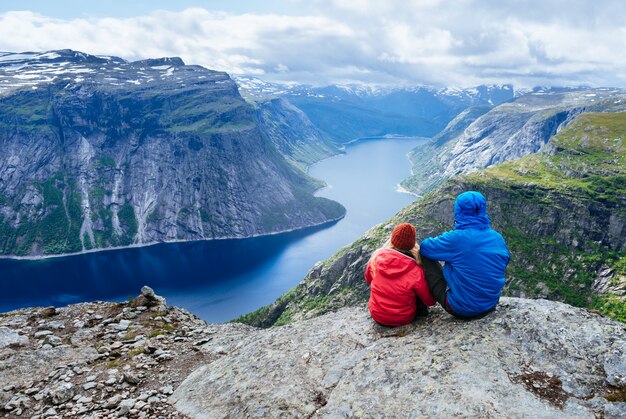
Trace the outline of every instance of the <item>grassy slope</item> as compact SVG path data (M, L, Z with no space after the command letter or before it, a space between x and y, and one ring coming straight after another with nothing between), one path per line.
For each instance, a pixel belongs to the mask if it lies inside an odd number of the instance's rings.
M236 320L259 326L283 324L295 319L321 314L339 307L366 301L369 292L362 279L363 269L371 252L383 243L394 225L400 222L411 222L416 225L420 239L449 229L452 221L452 205L455 195L465 190L479 190L488 197L494 227L503 233L513 256L507 275L506 295L549 298L580 306L593 308L620 321L626 321L626 304L624 295L596 295L591 288L598 271L608 265L616 274L612 281L626 281L626 258L624 238L610 236L607 220L612 219L618 224L626 219L626 113L617 113L588 113L580 116L564 130L550 140L550 152L534 155L450 180L441 187L403 210L389 221L374 228L352 244L342 249L328 260L313 268L304 281L273 304Z
M581 115L567 128L550 140L551 149L548 153L532 155L465 176L466 181L474 184L479 188L498 190L515 196L519 203L526 202L535 206L549 206L559 202L578 202L591 209L601 204L622 218L626 218L626 113L590 113ZM599 266L604 265L611 267L616 273L615 282L626 274L626 255L624 251L581 237L576 237L578 230L571 231L572 243L566 243L549 236L543 237L533 233L530 225L524 230L505 219L501 229L515 257L509 268L509 294L521 290L523 295L539 295L567 302L574 305L591 307L622 321L626 321L626 304L624 298L610 295L596 296L590 290Z

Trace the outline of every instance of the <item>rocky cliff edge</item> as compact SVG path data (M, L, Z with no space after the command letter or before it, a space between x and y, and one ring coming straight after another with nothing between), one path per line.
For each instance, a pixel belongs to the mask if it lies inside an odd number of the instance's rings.
M59 309L28 308L0 315L0 408L6 417L187 417L208 418L235 417L551 417L624 417L626 413L626 326L586 310L551 301L503 298L495 312L478 321L458 321L435 307L428 316L402 328L385 328L374 324L364 306L347 308L316 318L270 329L259 329L239 324L208 325L182 309L165 306L164 301L145 288L143 295L129 302L78 304Z

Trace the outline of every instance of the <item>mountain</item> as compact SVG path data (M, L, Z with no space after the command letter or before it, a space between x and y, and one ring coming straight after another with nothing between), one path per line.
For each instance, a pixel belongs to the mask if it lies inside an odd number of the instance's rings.
M264 100L278 97L286 99L304 112L317 128L334 140L343 143L359 138L386 135L431 136L442 130L450 120L466 108L473 106L494 106L514 98L515 92L512 86L480 86L470 89L440 89L426 86L410 87L391 87L387 88L351 85L333 85L322 87L316 87L305 85L268 83L252 77L238 77L235 79L243 96L252 101Z
M576 89L556 88L554 89L537 89L487 111L484 107L464 111L426 145L414 150L410 155L413 165L413 175L401 184L404 188L418 194L426 193L439 185L449 177L518 158L541 150L551 137L565 127L579 114L585 112L613 112L626 110L626 91L622 89L607 88L589 89Z
M503 298L495 311L484 318L471 322L455 320L438 307L427 316L400 328L384 328L373 323L364 304L282 327L259 329L237 323L207 324L181 308L165 306L165 300L145 286L140 296L125 302L90 302L58 308L25 308L0 315L0 414L9 417L180 417L203 418L248 417L444 417L459 416L482 417L618 418L626 416L626 331L622 324L578 308L552 301Z
M396 223L409 222L416 226L418 240L439 234L453 227L453 202L460 192L476 189L486 196L493 227L502 233L512 254L503 295L559 300L581 307L590 307L626 323L626 112L614 113L582 113L550 140L540 153L528 155L520 159L450 179L441 186L401 211L391 219L374 228L327 260L314 266L300 284L282 296L273 304L241 317L240 321L257 326L268 326L311 317L342 307L361 303L369 298L369 289L363 278L365 266L372 252L385 242Z
M236 85L227 74L185 64L177 57L128 62L118 57L100 57L69 50L42 53L2 54L0 60L0 253L6 255L45 255L78 252L91 249L169 241L247 237L322 224L342 217L345 211L337 202L312 196L319 184L287 160L276 148L276 133L263 131L271 118L268 114L260 120L255 109L241 98ZM307 151L310 158L316 148L297 145ZM326 146L320 154L336 152ZM302 161L294 151L294 160Z
M257 110L259 125L263 133L270 138L276 148L286 159L305 171L311 164L341 152L337 144L330 138L319 131L302 111L286 100L281 98L274 98L257 103Z

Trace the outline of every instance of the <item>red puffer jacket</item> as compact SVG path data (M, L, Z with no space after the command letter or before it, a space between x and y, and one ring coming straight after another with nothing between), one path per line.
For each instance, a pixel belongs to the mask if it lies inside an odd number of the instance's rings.
M379 323L390 326L398 326L410 323L415 317L417 308L416 303L417 297L425 306L431 306L436 303L428 288L422 267L412 258L393 249L385 248L375 252L368 263L365 273L365 279L371 288L370 294L369 307L372 318Z

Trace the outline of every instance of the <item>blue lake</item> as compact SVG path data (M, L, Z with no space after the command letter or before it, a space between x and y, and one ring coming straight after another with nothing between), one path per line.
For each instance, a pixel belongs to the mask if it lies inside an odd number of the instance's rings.
M60 306L76 302L98 300L120 300L136 296L143 285L150 285L157 293L166 297L169 304L183 307L209 322L223 322L271 303L283 293L297 284L315 263L328 257L375 225L384 221L416 198L412 195L396 192L397 183L409 175L410 165L405 154L425 140L416 138L362 140L348 146L345 154L326 159L309 168L311 175L327 182L329 186L317 194L343 203L347 210L346 218L330 226L256 238L163 244L41 260L0 260L0 279L3 288L0 294L0 312L26 306L45 305Z

